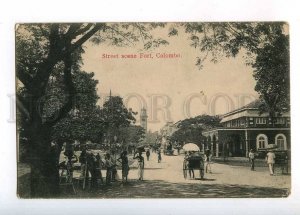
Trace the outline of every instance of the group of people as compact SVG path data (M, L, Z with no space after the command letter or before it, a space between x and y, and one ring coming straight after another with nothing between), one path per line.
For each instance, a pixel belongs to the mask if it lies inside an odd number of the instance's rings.
M103 160L99 153L95 154L84 149L80 154L79 158L74 153L65 153L66 159L65 161L61 162L61 168L67 170L70 180L73 178L74 165L79 159L80 166L80 178L82 182L83 190L86 186L86 184L90 177L90 187L94 188L98 187L99 183L109 185L116 181L118 177L117 172L117 166L121 165L122 173L122 182L127 182L130 168L129 167L129 163L128 154L126 150L123 151L117 159L116 152L106 153ZM138 174L138 180L144 180L144 159L142 151L138 151L134 153L133 159L137 160ZM104 182L102 174L102 170L106 170L105 182ZM146 152L148 162L150 157L150 152L148 149Z
M158 163L161 163L162 159L161 153L161 149L160 148L154 149L156 148L152 147L152 153L156 152L157 154L157 159ZM151 160L150 159L150 153L151 155L150 150L151 149L147 149L146 152L147 161Z
M269 167L269 171L271 176L274 175L274 171L275 159L276 158L275 154L273 150L269 150L267 154L266 153L266 157L265 159ZM255 164L255 154L253 149L251 149L249 153L249 159L252 172L253 170L254 172Z
M85 151L87 150L82 150L79 159L80 164L81 168L81 177L84 183L83 187L85 187L86 180L91 176L91 187L97 187L99 183L104 184L104 182L102 174L102 170L106 170L106 177L105 184L110 185L117 180L117 171L118 161L121 165L122 169L122 182L127 182L129 170L129 164L127 154L127 150L122 152L118 159L115 152L106 153L103 160L98 152L96 155L93 153Z
M128 178L129 168L129 164L128 160L127 151L123 151L120 155L120 157L118 158L116 158L116 154L114 152L105 154L105 159L103 163L103 164L106 169L106 185L111 185L111 183L116 181L117 179L117 171L118 161L121 165L122 169L122 182L127 182Z

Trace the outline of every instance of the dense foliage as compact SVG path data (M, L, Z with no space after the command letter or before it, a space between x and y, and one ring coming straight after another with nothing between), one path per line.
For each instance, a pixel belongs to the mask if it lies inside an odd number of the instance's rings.
M178 130L173 133L170 138L171 142L176 142L181 144L190 142L199 144L204 142L204 136L202 136L202 131L206 129L217 127L221 127L220 120L221 119L217 116L201 115L196 117L183 120L179 122L178 126Z

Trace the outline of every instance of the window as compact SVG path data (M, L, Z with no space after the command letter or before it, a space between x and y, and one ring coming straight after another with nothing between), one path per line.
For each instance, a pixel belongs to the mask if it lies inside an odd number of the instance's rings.
M241 126L245 124L245 119L241 119L240 122L240 124Z
M277 134L275 138L275 142L278 148L282 150L287 150L287 145L286 138L284 134Z
M264 134L259 134L257 137L256 143L257 145L257 149L262 149L266 148L266 146L268 143L268 139L266 135Z
M256 124L266 124L266 118L256 118Z
M285 124L285 119L283 118L277 118L276 120L276 124Z
M258 148L265 148L265 138L264 137L260 137L258 141Z
M248 121L249 125L253 125L254 123L253 117L249 117L251 118L248 118Z
M232 127L236 127L237 123L236 119L235 121L234 119L232 122Z

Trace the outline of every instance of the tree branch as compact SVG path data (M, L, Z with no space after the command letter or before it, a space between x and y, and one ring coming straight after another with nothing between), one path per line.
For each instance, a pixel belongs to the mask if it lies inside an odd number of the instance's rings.
M97 23L94 27L79 39L72 45L71 46L69 51L71 52L78 48L89 39L99 30L103 27L105 26L105 24Z
M24 71L20 69L17 69L16 71L16 75L17 77L30 92L31 88L31 87L33 79L29 74Z
M107 28L111 29L113 31L111 32L116 32L117 34L121 36L130 43L131 43L132 46L133 44L133 42L131 41L125 36L120 32L114 28L113 28L109 26Z
M68 31L65 35L65 37L69 39L70 40L74 39L78 36L88 31L93 25L92 23L88 23L87 25L82 28L81 29L82 25L83 24L71 24L71 25Z
M74 24L71 24L68 30L65 35L67 37L71 37L79 28L80 30L80 24L76 23L72 23Z
M88 24L84 27L79 29L79 30L76 31L75 36L78 36L88 31L93 25L94 24L90 23Z
M227 26L233 31L230 33L234 32L233 36L235 33L235 36L242 36L245 35L241 32L239 32L235 29L233 28L235 27L231 27L233 26L229 23L227 23Z

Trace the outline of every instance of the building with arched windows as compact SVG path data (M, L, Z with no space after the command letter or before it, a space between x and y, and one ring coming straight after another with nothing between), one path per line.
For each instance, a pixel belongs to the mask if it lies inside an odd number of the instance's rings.
M269 144L275 144L279 150L290 150L290 115L289 111L282 113L281 115L271 119L267 113L260 113L259 107L263 102L260 100L256 100L243 107L225 114L222 117L221 123L224 127L215 128L207 130L202 133L206 138L205 142L203 143L203 147L211 149L216 157L221 155L230 156L243 157L248 155L250 149L254 149L255 151L267 149Z

